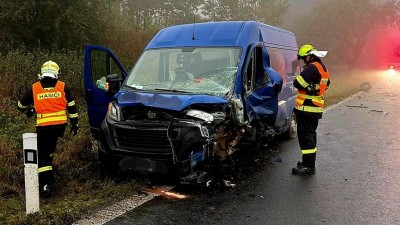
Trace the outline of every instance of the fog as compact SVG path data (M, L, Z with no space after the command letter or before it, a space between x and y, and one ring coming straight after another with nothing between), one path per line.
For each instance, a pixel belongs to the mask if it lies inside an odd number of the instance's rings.
M313 44L317 49L324 50L328 50L328 56L324 59L338 71L351 73L355 70L370 70L379 71L388 69L388 62L395 60L400 61L400 32L398 28L399 11L400 12L398 1L377 0L369 1L325 0L290 0L290 6L280 27L286 29L295 33L299 46L306 43ZM320 9L315 9L322 4L326 7ZM382 7L385 2L387 7Z
M299 16L303 14L308 13L309 10L318 3L322 1L323 0L291 0L289 1L290 5L288 11L285 17L284 22L282 25L283 28L285 28L289 29L293 27L296 20Z

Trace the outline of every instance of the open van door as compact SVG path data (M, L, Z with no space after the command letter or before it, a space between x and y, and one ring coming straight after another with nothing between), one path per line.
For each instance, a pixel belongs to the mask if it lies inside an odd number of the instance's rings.
M102 121L103 121L106 115L108 105L115 93L106 92L107 86L106 81L110 79L117 79L122 82L127 77L127 73L113 52L108 48L101 46L87 45L85 47L84 70L84 78L85 96L87 104L87 110L91 132L94 138L97 139Z
M251 45L248 51L246 63L244 69L244 84L245 90L244 99L247 111L246 113L248 117L249 121L251 121L255 118L265 118L267 117L273 121L275 121L278 109L278 95L281 91L282 87L282 78L272 70L267 70L269 67L269 57L264 44L261 43Z

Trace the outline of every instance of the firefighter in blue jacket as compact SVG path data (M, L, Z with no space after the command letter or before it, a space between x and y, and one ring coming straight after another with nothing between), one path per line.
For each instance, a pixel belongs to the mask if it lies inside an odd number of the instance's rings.
M306 44L301 47L298 52L298 59L304 62L304 70L295 78L294 85L298 90L295 106L295 113L297 121L297 127L298 139L302 154L302 162L298 162L296 167L292 169L292 173L296 175L314 175L316 170L315 167L317 148L317 135L316 130L318 126L319 119L322 118L324 103L324 98L323 96L330 83L328 70L319 57L325 57L327 51L317 51L312 45Z
M18 110L22 112L26 112L28 117L33 116L36 111L36 127L38 151L38 163L39 185L40 194L45 197L50 197L54 180L52 163L54 153L56 149L58 138L63 136L67 123L67 115L71 124L71 131L75 135L79 132L78 119L78 114L75 102L71 92L67 85L58 79L59 71L59 67L54 61L47 61L42 65L41 72L39 76L40 81L34 83L31 87L18 102ZM35 108L30 108L31 104Z

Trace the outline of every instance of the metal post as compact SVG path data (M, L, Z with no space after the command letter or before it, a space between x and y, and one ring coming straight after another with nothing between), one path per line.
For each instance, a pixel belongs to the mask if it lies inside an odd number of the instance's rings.
M38 161L37 138L37 133L24 133L23 136L24 165L25 183L26 207L26 214L34 213L39 211L39 192L38 171L37 173L38 165Z

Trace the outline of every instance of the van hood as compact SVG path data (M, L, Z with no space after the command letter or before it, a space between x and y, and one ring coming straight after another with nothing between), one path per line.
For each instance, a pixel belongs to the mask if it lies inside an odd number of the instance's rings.
M126 106L144 106L153 107L171 110L180 111L189 106L195 104L227 104L227 99L220 97L208 95L200 94L193 95L187 94L179 94L157 93L133 92L119 92L115 97L117 100L119 105L123 107Z

